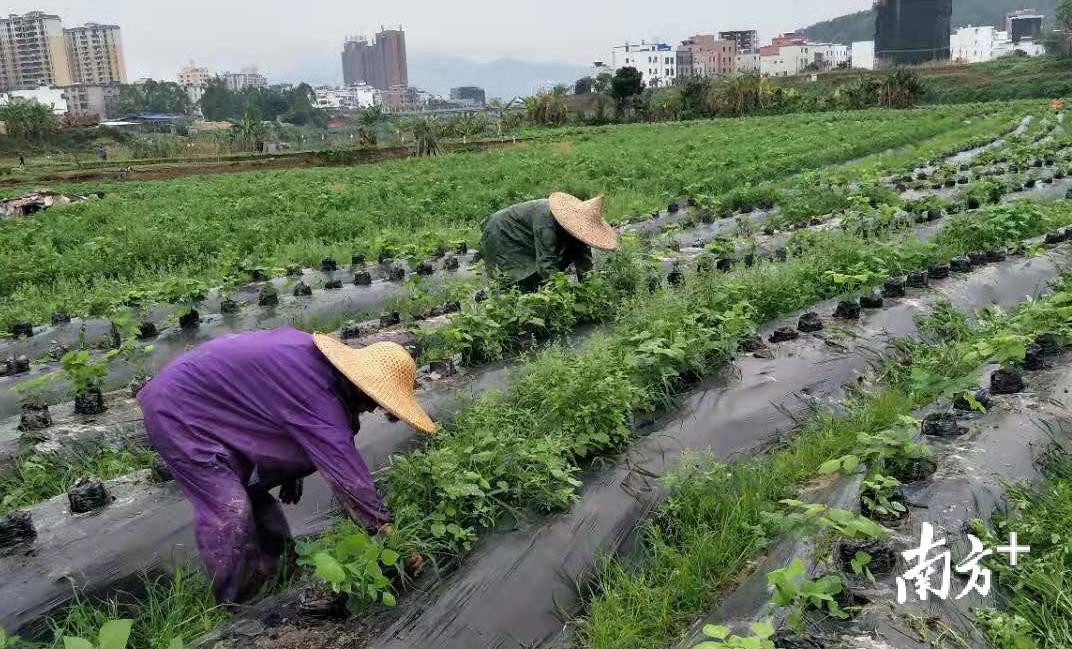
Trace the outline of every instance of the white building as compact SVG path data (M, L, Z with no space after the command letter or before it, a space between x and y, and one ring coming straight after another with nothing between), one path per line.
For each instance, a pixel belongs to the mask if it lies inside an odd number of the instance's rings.
M761 71L761 55L757 52L752 53L738 53L735 58L735 73L738 75L758 75Z
M1030 56L1040 56L1045 54L1045 47L1029 38L1021 37L1019 42L1013 42L1008 32L996 30L993 26L974 27L970 26L961 28L951 35L951 58L953 62L965 64L981 63L1003 57L1018 51Z
M798 75L814 62L814 52L812 44L805 44L796 45L785 45L777 48L775 52L761 56L761 72L762 76L782 77Z
M382 104L382 97L379 90L365 84L356 84L351 86L339 87L321 87L314 90L317 107L323 109L348 110L357 110L371 107Z
M802 42L797 41L790 44L764 47L760 57L760 73L764 76L773 76L780 77L793 76L807 72L831 70L846 66L850 59L849 46L839 44Z
M178 71L177 78L177 82L186 92L191 103L196 104L200 101L204 94L204 92L213 77L208 68L197 66L192 62Z
M650 43L642 41L638 44L628 42L612 49L612 66L615 71L625 67L633 67L640 71L645 87L667 87L673 84L677 76L676 62L677 58L673 47L665 43Z
M855 69L875 70L875 45L874 41L858 41L852 43L851 50L851 66Z
M266 77L258 73L256 67L244 68L241 73L234 73L226 72L221 76L224 80L229 90L236 92L240 92L248 88L267 88L268 85Z
M812 46L813 52L813 62L816 69L821 71L842 68L848 66L850 61L850 47L846 45L833 43L822 43L814 44L808 43Z
M34 89L16 90L0 93L0 106L5 106L14 98L30 100L50 107L55 115L66 115L68 111L68 104L63 90L46 86Z
M964 63L968 64L985 62L995 58L995 47L998 43L998 31L992 26L975 27L969 26L958 29L950 38L951 60L956 63Z

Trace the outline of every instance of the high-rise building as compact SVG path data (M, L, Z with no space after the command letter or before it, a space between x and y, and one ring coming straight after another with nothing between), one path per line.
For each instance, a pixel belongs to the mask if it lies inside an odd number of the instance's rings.
M462 86L451 88L449 97L452 102L478 107L482 107L486 105L486 94L484 88L473 86Z
M905 65L916 65L928 62L950 59L950 42L952 11L952 0L875 0L876 25L875 30L875 68L887 68Z
M371 42L365 37L352 37L345 41L342 56L343 77L346 85L365 84L383 90L408 87L408 67L406 51L405 32L401 28L381 30Z
M758 30L732 30L730 31L721 31L718 36L719 40L730 40L735 42L736 46L736 52L739 54L751 54L758 53L759 47Z
M0 18L0 90L36 88L43 86L64 86L72 83L72 74L70 69L62 24L59 16L36 11L21 16L12 14L5 18Z
M97 85L119 83L126 83L125 63L119 26L90 23L83 26L64 29L68 60L73 83Z

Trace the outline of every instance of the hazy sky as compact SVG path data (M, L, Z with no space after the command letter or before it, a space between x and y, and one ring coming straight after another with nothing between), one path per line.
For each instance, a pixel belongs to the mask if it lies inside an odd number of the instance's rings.
M274 81L296 81L298 76L327 81L341 76L339 54L345 36L373 31L380 25L404 25L410 53L453 56L482 60L506 58L585 65L605 58L611 46L626 39L657 38L673 42L694 33L755 26L763 37L870 6L872 0L668 0L661 2L593 0L542 0L534 2L503 0L381 0L377 2L333 0L265 0L236 2L227 0L18 0L7 1L7 11L19 13L38 9L60 15L68 26L90 21L121 25L129 78L173 79L178 68L191 59L218 72L255 64Z

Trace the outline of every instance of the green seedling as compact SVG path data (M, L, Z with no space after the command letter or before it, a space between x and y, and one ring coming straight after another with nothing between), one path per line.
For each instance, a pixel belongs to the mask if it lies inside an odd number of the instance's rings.
M743 637L731 634L729 627L718 625L708 624L703 627L703 633L708 639L696 645L693 649L776 649L773 639L774 631L773 625L769 622L761 622L750 625L751 635Z
M874 561L870 554L858 550L850 562L851 569L855 575L865 577L869 582L874 583L875 578L868 566Z
M853 512L818 503L807 503L797 500L788 499L779 501L790 509L784 517L793 527L802 529L807 533L829 530L844 538L861 539L878 539L885 538L886 532L883 528L874 522ZM781 516L772 518L777 520Z
M119 619L106 621L100 628L96 644L85 638L68 636L63 637L64 649L126 649L131 632L133 620L129 619Z
M901 484L897 479L887 476L875 475L862 483L861 500L871 515L883 518L899 518L907 512L906 506L901 502L894 499L896 490Z
M397 551L386 547L386 539L379 535L374 537L355 526L350 525L341 532L331 534L313 541L301 542L297 545L298 561L299 565L313 568L315 576L322 581L334 592L349 595L348 605L356 611L370 604L379 602L388 607L395 607L396 599L391 589L391 580L384 574L385 570L401 571L400 556Z
M848 619L849 614L841 608L835 599L844 589L844 584L838 575L827 575L814 580L806 577L806 570L801 559L797 557L788 567L772 571L767 574L768 584L774 588L772 603L779 608L789 608L787 623L796 630L803 631L804 613L809 610L824 611L829 615L837 619Z

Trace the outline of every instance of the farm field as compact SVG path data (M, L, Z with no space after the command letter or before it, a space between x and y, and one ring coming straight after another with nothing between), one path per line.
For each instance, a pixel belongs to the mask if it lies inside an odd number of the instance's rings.
M216 286L256 268L282 269L291 264L313 266L326 256L346 261L353 255L423 258L439 245L458 240L477 241L480 221L504 205L548 194L557 188L580 195L607 194L609 215L619 220L642 215L688 195L716 197L736 188L842 162L965 127L964 119L1010 108L968 106L893 113L877 111L587 129L514 149L342 169L317 169L187 178L163 183L98 183L54 188L65 192L105 191L105 199L69 208L62 219L50 214L18 225L0 223L0 243L8 253L0 263L0 329L25 318L43 323L53 312L102 314L126 291L160 292L166 279L190 279Z
M912 616L890 613L894 571L889 562L927 520L957 540L966 524L997 539L1021 523L1041 551L1030 573L1000 572L995 585L1016 595L1007 611L973 599L929 620L930 626L1000 648L1065 646L1071 616L1042 579L1060 560L1043 512L1063 505L1067 460L1059 452L1066 426L1072 285L1064 269L1072 259L1072 141L1063 116L1037 101L572 130L515 148L355 167L63 187L63 191L103 190L104 198L0 222L0 242L17 252L0 263L3 372L0 397L0 626L49 646L63 646L63 636L90 638L117 619L132 619L131 647L436 647L687 648L734 633L763 649L883 630L884 647L914 647ZM192 545L190 509L152 457L127 380L142 380L183 349L226 332L286 325L331 332L356 347L387 338L407 344L420 360L419 397L442 425L436 439L419 441L376 417L355 440L395 518L395 534L381 539L338 519L326 484L310 478L302 502L288 511L301 564L250 609L226 612L213 604ZM472 252L483 218L500 207L561 189L585 196L604 193L625 242L582 283L563 275L530 296L488 285ZM103 497L85 513L72 513L84 477ZM1016 512L992 518L1012 483ZM414 575L400 565L411 554L422 555L426 568ZM1054 603L1050 616L1028 615L1032 601ZM1037 466L1030 443L1056 443ZM1037 496L1029 482L1051 480L1054 496Z

